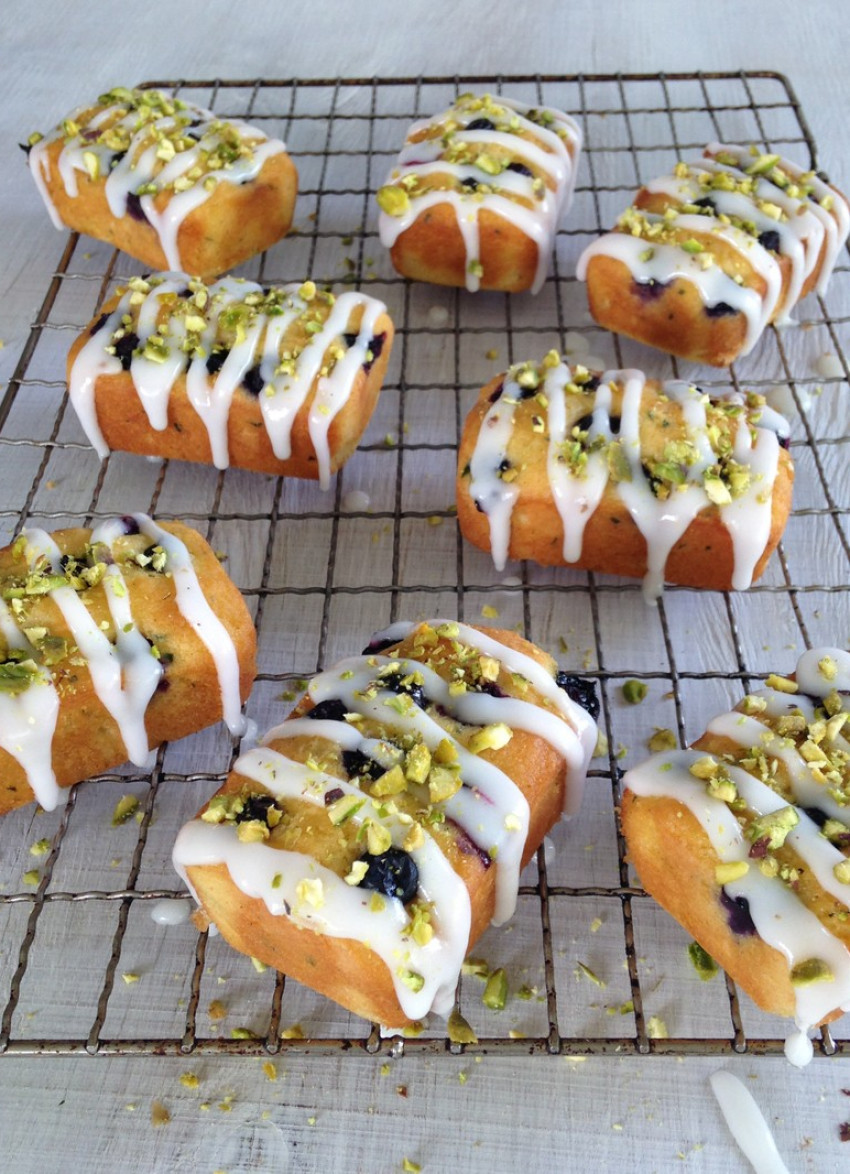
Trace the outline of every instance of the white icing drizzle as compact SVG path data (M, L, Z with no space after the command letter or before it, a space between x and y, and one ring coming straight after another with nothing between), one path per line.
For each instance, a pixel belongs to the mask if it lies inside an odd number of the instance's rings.
M37 673L27 688L16 694L0 691L0 746L19 763L38 802L46 810L53 810L58 804L60 792L52 765L51 748L60 706L59 697L50 675L43 667L38 666ZM18 626L4 600L0 599L0 631L8 647L34 655L34 651L25 635Z
M308 693L314 704L333 698L344 702L347 713L375 720L402 738L413 735L433 750L444 740L453 744L464 786L442 805L445 812L484 853L490 853L497 871L494 924L508 919L515 907L520 865L528 829L529 807L519 788L497 767L471 752L412 701L398 713L396 692L381 686L380 670L418 673L426 698L460 723L480 726L498 722L542 737L566 758L571 784L580 787L595 741L595 724L533 659L463 625L457 625L456 639L498 659L513 673L521 673L549 704L550 710L521 699L470 693L453 696L443 678L420 661L377 655L350 658L313 678ZM175 865L183 877L190 866L225 863L235 885L248 895L262 898L272 915L289 915L298 924L332 936L366 941L388 965L401 1007L409 1018L420 1018L430 1010L447 1013L468 943L471 917L469 894L423 823L425 842L411 853L419 871L419 891L433 907L435 935L426 946L417 946L406 934L408 919L401 902L388 899L376 913L362 887L350 886L325 867L299 853L240 842L234 826L194 820L181 831L174 852ZM360 751L389 769L401 754L392 744L360 733L357 720L291 718L268 733L259 748L239 758L234 769L282 798L301 798L322 807L327 791L356 796L364 803L352 817L358 824L368 819L389 829L394 846L401 847L410 823L353 784L287 758L283 739L303 737L328 739L344 749ZM322 900L318 908L298 898L298 885L305 878L321 881ZM375 637L399 641L416 626L401 623ZM425 979L421 991L413 991L402 976L410 968ZM566 806L572 811L578 801L574 795ZM427 624L438 627L447 621L433 620Z
M547 468L550 488L563 525L563 561L568 564L580 560L585 527L610 484L619 495L647 543L647 569L643 585L645 599L652 604L660 596L668 554L699 513L711 505L703 480L704 471L718 461L708 440L704 393L693 385L679 381L664 382L661 392L681 404L683 415L699 457L687 470L685 486L674 489L667 499L656 498L642 462L640 438L641 405L647 378L638 370L609 370L601 376L594 403L589 437L604 440L602 448L588 453L587 464L576 473L562 457L564 443L569 440L566 409L567 387L575 373L563 362L547 369L539 390L546 405L548 441ZM756 565L767 543L771 527L771 492L778 468L779 446L777 435L787 436L788 425L776 412L763 409L759 427L752 429L744 411L734 436L733 455L736 463L750 467L749 486L718 511L731 539L734 554L733 589L742 590L750 585ZM513 367L505 377L502 392L483 417L469 466L469 494L488 518L491 550L496 570L503 570L509 553L512 513L522 493L519 480L505 481L501 475L510 465L508 451L517 405L523 395ZM631 479L611 482L605 447L616 438L630 467ZM612 421L611 384L623 384L619 430ZM742 406L745 401L736 392L716 399Z
M750 843L726 803L710 795L703 782L691 775L689 767L705 754L697 749L659 753L626 774L623 786L636 795L674 798L691 812L703 828L718 858L723 862L746 861L751 865L741 878L723 884L731 898L745 897L758 935L787 959L789 968L815 958L827 963L832 979L795 986L797 1033L789 1039L787 1052L792 1062L799 1065L812 1056L808 1032L834 1009L850 1010L850 953L782 879L764 874L750 858ZM850 886L837 880L833 868L847 858L822 833L803 808L816 807L830 817L847 823L847 808L830 797L824 784L816 781L810 765L790 739L781 737L757 719L735 711L717 717L708 724L708 732L744 748L755 747L759 753L784 765L799 819L785 840L822 889L843 906L850 906ZM798 664L798 682L802 691L823 699L834 689L850 689L850 655L834 649L819 649L806 652ZM758 818L786 808L786 799L748 771L728 763L723 766L747 807ZM767 701L766 714L774 718L798 709L810 723L815 707L808 697L769 689L752 694ZM839 750L850 756L850 744L839 734L835 741ZM819 666L828 663L838 671L826 675Z
M29 166L55 227L64 227L46 186L49 173L48 149L58 138L66 141L56 163L67 194L72 199L78 196L77 174L90 175L88 160L96 159L97 175L106 176L105 194L111 213L119 219L127 214L129 197L153 183L159 191L178 181L163 209L157 211L154 194L141 194L138 199L145 216L155 230L168 265L177 270L182 268L178 239L179 230L188 215L208 199L221 181L240 186L257 178L267 159L286 150L282 141L268 138L263 131L240 120L223 121L210 111L181 100L178 110L150 120L139 117L139 105L119 100L100 109L69 138L62 123L29 150ZM252 147L218 169L207 170L203 160L223 146L230 134ZM179 150L160 168L159 141L183 127L198 142ZM130 136L123 156L116 149L85 135L109 122ZM76 124L87 108L76 109L67 121ZM189 175L194 168L200 172L200 179Z
M214 375L208 371L207 361L217 337L219 319L247 301L264 298L263 287L254 282L226 276L209 287L198 348L185 349L186 327L183 316L169 314L167 337L156 332L162 304L186 294L191 279L182 273L165 273L146 280L149 289L139 303L139 293L131 287L78 353L69 375L69 396L89 440L102 459L110 452L98 422L94 391L99 376L120 374L122 362L108 349L124 318L138 305L135 331L140 339L128 366L133 383L152 428L162 431L167 427L169 400L178 377L185 375L187 396L207 431L214 466L221 469L229 467L228 422L234 394L248 372L258 366L263 385L258 403L273 452L282 461L292 456L291 438L294 421L316 387L308 408L308 429L317 460L320 487L329 488L331 472L329 428L353 392L359 371L368 360L376 323L387 310L382 302L352 290L337 296L321 328L310 333L293 364L280 362L287 328L311 310L299 284L284 286L274 313L256 312ZM347 331L348 324L358 310L361 315L354 342L329 365L328 352ZM146 342L166 337L168 351L161 360L144 356Z
M757 1174L788 1174L787 1168L779 1154L772 1134L752 1094L740 1080L731 1073L723 1070L712 1073L709 1079L710 1084L731 1134Z
M100 581L115 633L113 643L94 621L86 605L73 587L66 583L46 592L65 619L72 643L85 660L97 698L116 723L129 761L148 769L154 762L145 725L146 711L162 677L162 666L134 621L128 588L119 566L112 560ZM50 811L57 805L60 793L52 765L53 741L61 702L49 671L40 665L30 685L16 696L0 692L0 745L20 764L40 805ZM178 609L210 652L215 663L221 689L224 718L233 734L242 732L238 658L230 636L205 599L185 544L141 513L133 516L141 533L161 545L166 552L166 568L174 582ZM41 529L24 530L24 556L31 572L42 557L54 574L62 574L61 552L52 537ZM5 602L0 599L0 631L8 647L36 654ZM127 533L124 523L117 519L103 522L91 532L90 544L102 544L111 552L116 539Z
M680 211L670 223L683 230L720 237L735 249L767 284L764 295L737 283L715 263L704 269L700 255L691 255L678 243L662 243L627 231L607 233L587 247L578 261L577 277L585 281L589 261L596 256L609 256L624 264L638 283L657 282L663 285L680 277L696 286L707 308L723 303L745 316L747 325L742 353L747 355L771 320L785 326L806 282L822 258L817 288L823 294L840 250L850 231L850 209L842 194L816 177L806 173L804 181L812 186L812 198L791 196L764 175L747 176L746 169L754 160L748 148L715 143L706 147L706 154L736 157L740 168L708 158L679 165L676 173L655 179L644 185L647 192L665 194L685 206L705 197L712 201L706 215ZM736 182L752 182L752 192L701 186L700 176L725 173ZM762 233L776 233L780 254L790 261L790 273L784 299L782 295L782 270L775 254L757 239ZM780 157L777 165L793 180L803 177L802 169ZM726 218L735 218L753 226L753 234L726 223ZM665 223L665 216L641 212L648 224ZM828 197L832 201L829 212L819 203Z
M246 731L246 721L241 712L240 675L238 655L231 636L206 599L197 576L189 551L181 540L142 514L134 514L134 518L143 534L151 538L165 550L167 557L167 567L175 587L177 605L182 615L208 650L215 666L220 688L223 718L232 735L238 736Z
M382 244L389 249L420 215L439 203L452 207L466 250L466 289L474 293L480 288L479 253L479 216L484 209L512 224L537 244L537 267L531 292L536 294L543 285L560 215L571 203L582 137L578 124L568 115L549 107L532 107L513 99L484 97L484 105L466 95L453 106L430 119L414 123L388 180L389 185L411 176L444 175L459 183L470 178L490 190L428 190L410 197L408 209L399 217L380 211L379 233ZM415 143L409 140L442 124L450 119L454 129L450 143L480 145L482 153L494 146L514 157L514 162L533 169L553 184L551 189L547 183L538 197L533 176L504 169L496 177L472 160L460 163L446 159L446 145L441 134ZM510 129L466 129L467 125L482 117L491 120L507 114ZM536 109L550 116L546 127L527 116ZM534 135L537 143L520 136L520 130Z

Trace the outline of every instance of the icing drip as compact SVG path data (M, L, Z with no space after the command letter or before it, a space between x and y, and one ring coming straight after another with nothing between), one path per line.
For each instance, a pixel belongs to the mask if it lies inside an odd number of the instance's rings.
M183 274L171 273L132 281L120 301L78 353L69 375L69 394L84 430L102 459L109 451L98 422L94 391L99 376L120 374L123 364L114 352L128 330L127 315L138 340L128 361L133 384L153 429L167 428L169 399L179 377L185 376L187 398L205 426L215 467L229 467L228 424L233 398L249 373L258 372L260 410L274 455L281 461L291 457L291 436L296 416L306 405L308 429L317 460L320 486L329 487L331 472L329 432L334 419L352 395L360 370L370 362L375 327L386 308L382 302L351 290L336 297L317 294L311 282L270 291L253 282L228 276L207 287ZM218 355L214 347L233 334L235 339L217 369L211 372L210 360ZM359 313L357 333L349 333L349 323ZM294 329L298 344L287 341ZM168 327L162 331L163 315Z
M772 1134L757 1104L746 1086L730 1072L718 1071L711 1075L710 1083L726 1122L733 1137L757 1174L788 1174L787 1168L779 1154Z
M734 552L733 588L740 591L750 585L758 561L767 544L771 527L771 493L779 462L778 435L787 435L787 424L776 412L760 408L760 426L754 428L743 397L735 393L711 401L695 386L675 380L662 384L663 397L679 404L692 446L679 483L666 494L656 494L644 463L640 434L646 378L637 370L608 371L602 375L593 400L581 460L570 460L576 425L569 422L568 401L571 395L585 391L586 370L554 362L539 369L529 388L520 385L534 368L522 363L508 371L501 392L484 415L469 465L469 494L489 520L491 553L497 570L503 570L509 553L512 514L523 490L509 453L515 421L523 400L533 400L532 428L548 435L546 466L549 485L563 528L562 556L567 565L580 560L585 528L607 489L618 494L647 543L647 562L643 595L653 603L662 591L665 565L672 549L700 512L710 507L718 494L708 495L717 482L714 471L720 459L710 443L707 406L741 409L740 419L733 431L731 454L736 465L749 469L749 475L719 508L720 517L729 534ZM627 468L612 476L610 453L615 442ZM622 391L617 409L612 394L615 387Z
M413 125L387 183L395 190L406 193L404 210L395 215L382 210L379 217L380 242L389 249L422 213L439 204L451 206L466 250L466 289L474 293L480 288L479 219L483 209L503 218L536 243L538 260L531 292L536 294L542 286L561 213L571 202L582 135L577 123L566 114L550 108L533 108L515 100L464 95L449 110ZM437 188L427 185L433 175L450 185Z
M103 96L93 114L81 107L32 147L29 153L29 166L55 227L64 227L47 189L46 179L50 169L48 150L53 141L65 140L56 163L67 194L72 199L78 196L78 173L98 179L106 175L105 194L111 212L117 219L129 214L131 196L156 232L168 265L176 270L182 268L178 240L179 229L188 215L208 199L221 181L240 186L256 178L267 159L286 150L282 141L268 139L263 131L240 120L223 121L209 111L157 91L133 91L118 89ZM156 195L165 190L171 194L163 207L157 208Z
M451 624L451 638L487 657L497 658L506 670L523 676L543 699L543 705L508 696L452 691L444 678L423 661L374 655L351 658L313 678L308 691L318 717L291 718L265 735L263 746L240 757L234 769L278 797L305 800L319 807L351 795L361 804L349 818L362 827L367 821L388 830L393 847L405 845L412 820L395 806L372 798L355 784L288 758L284 739L304 737L329 739L344 751L389 771L402 755L396 744L425 745L432 754L450 745L463 785L439 807L497 868L494 924L506 920L514 910L529 817L528 803L513 781L492 763L469 750L451 731L453 721L482 728L503 723L512 730L526 730L544 739L563 756L580 787L595 741L595 724L557 685L536 661L467 626ZM424 842L408 850L419 871L419 893L433 908L434 937L420 946L409 935L409 916L400 900L388 900L375 909L367 892L302 854L261 844L241 842L233 824L212 824L199 819L188 824L178 836L173 859L182 876L194 865L225 863L236 886L247 895L261 897L272 914L291 916L296 923L330 935L364 941L387 963L401 1007L409 1018L420 1018L431 1009L447 1013L469 939L471 916L469 894L423 821ZM322 902L310 904L299 897L304 879L321 882ZM395 684L414 672L420 705L398 693ZM401 640L419 626L401 624L375 638ZM410 969L423 979L421 989L412 991L403 974ZM339 702L339 719L324 716L324 711L334 702ZM427 626L440 629L447 621L431 620ZM374 722L386 734L374 737ZM444 727L430 713L444 716Z
M105 548L106 564L99 579L115 636L111 640L93 618L82 597L65 577L61 552L52 537L41 529L25 530L20 541L28 570L46 569L64 581L41 593L49 597L58 609L68 629L69 641L86 663L95 694L118 727L128 760L148 769L153 763L145 722L147 708L162 678L162 664L134 621L128 584L112 554L116 540L128 532L122 520L105 521L91 532L90 545ZM52 748L61 700L48 668L37 663L31 680L22 692L10 695L0 690L0 745L20 764L40 805L49 811L56 807L60 795L52 765ZM211 653L217 669L225 719L233 734L242 730L238 658L231 639L204 597L185 544L141 513L133 517L141 533L161 546L167 555L164 570L173 578L179 610ZM0 631L8 648L27 653L37 662L38 654L16 619L13 610L0 599Z
M238 736L245 732L247 724L241 712L240 676L238 656L233 642L227 630L206 599L200 584L189 552L184 543L142 513L134 516L141 532L159 544L167 554L167 569L175 586L177 605L182 615L208 650L214 662L220 687L223 718L232 735Z
M609 256L626 265L636 283L664 285L681 277L696 286L707 309L721 305L746 317L746 332L742 355L750 351L768 323L787 324L804 287L820 261L817 291L823 294L839 252L850 231L850 208L842 195L814 175L777 156L754 157L747 148L716 143L706 147L707 159L678 164L673 174L649 181L643 191L669 197L680 210L672 217L631 208L621 219L621 231L606 234L586 248L577 264L577 278L585 280L589 261L595 256ZM730 245L765 283L765 294L739 284L719 264L711 261L711 243L705 241L705 233ZM701 235L702 248L691 251L693 238L669 242L664 239L668 229ZM790 262L785 297L781 296L783 278L778 255Z
M723 759L723 773L734 785L737 800L764 827L771 827L770 817L788 809L787 793L774 790L763 778L773 780L777 764L796 808L795 819L780 840L793 850L799 868L810 874L824 894L845 908L850 907L850 884L840 878L848 857L830 841L806 810L817 809L846 828L848 820L847 767L850 762L850 744L841 728L821 729L831 714L841 720L834 703L828 704L826 720L809 697L824 701L850 689L850 655L839 650L819 649L805 653L798 663L798 686L811 696L768 689L751 694L744 707L755 710L764 720L736 711L714 718L707 731L749 751L762 777ZM635 795L673 798L687 808L700 823L720 861L746 863L747 869L736 879L724 882L723 889L733 901L743 898L758 935L787 959L789 971L816 960L825 970L821 980L794 983L797 1032L789 1041L789 1058L799 1065L812 1056L807 1033L835 1009L850 1010L850 951L798 897L792 877L783 877L781 866L760 867L762 856L752 838L747 836L726 801L710 794L702 777L696 777L690 768L706 758L702 750L690 750L660 753L626 773L623 785ZM830 766L814 752L818 744L828 748L838 766ZM790 737L791 724L802 717L806 730ZM776 723L781 734L766 722Z

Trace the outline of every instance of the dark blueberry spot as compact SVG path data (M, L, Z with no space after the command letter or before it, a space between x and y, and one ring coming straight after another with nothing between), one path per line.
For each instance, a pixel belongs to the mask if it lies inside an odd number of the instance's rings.
M188 287L180 290L177 296L182 299L188 299L192 297L193 291Z
M479 513L486 513L486 511L478 498L474 498L474 502L476 509Z
M359 336L355 333L343 333L343 339L347 348L349 349L355 345Z
M324 795L324 802L325 806L330 806L331 804L344 797L345 792L339 786L328 790Z
M462 187L471 191L477 190L479 186L478 180L471 176L469 177L465 177L461 182Z
M735 933L741 935L754 935L758 932L750 914L749 902L745 896L733 897L729 896L724 888L720 890L720 901L726 911L729 928Z
M262 376L259 364L256 364L247 371L242 380L242 385L249 394L259 396L263 389L265 382Z
M600 377L597 375L593 375L580 385L582 391L589 393L595 392L598 388L600 383Z
M778 441L779 445L787 451L790 450L790 436L779 436Z
M161 678L156 687L156 692L163 693L169 690L170 686L170 682L167 680L163 671Z
M135 220L143 223L147 223L148 219L142 207L140 197L135 193L128 193L126 204L126 210L128 215Z
M594 683L578 676L560 671L556 674L556 684L567 693L571 700L583 708L595 722L599 718L600 705L598 700Z
M735 315L738 311L726 302L720 301L714 305L705 307L705 313L708 318L717 318L725 316Z
M713 197L705 196L693 201L694 206L715 210L716 206Z
M126 151L119 151L112 155L109 162L109 167L110 171L116 167L126 155Z
M341 700L337 698L331 698L318 702L306 715L308 718L318 720L344 721L345 714L349 711L345 703Z
M778 254L780 251L780 238L779 233L775 230L767 230L759 234L758 239L760 245L770 251Z
M215 375L220 371L226 360L230 352L227 348L215 349L211 352L206 361L206 366L207 372L211 375Z
M507 166L506 170L512 171L527 177L533 177L533 172L525 164L518 162L512 162Z
M387 334L383 333L372 338L367 349L368 355L367 359L363 364L363 370L368 373L374 363L381 355Z
M589 430L593 423L593 414L589 414L582 417L573 427L585 432Z
M389 673L380 678L381 687L397 693L407 694L419 708L426 708L428 701L425 695L423 686L412 680L408 680L399 673Z
M365 875L359 883L359 887L377 891L389 897L397 897L404 905L414 898L418 890L419 878L417 865L411 856L401 849L393 847L378 855L365 854L360 859L368 865Z
M489 400L490 403L496 403L503 393L504 387L504 383L499 383L499 384L490 395Z
M498 467L499 473L505 473L511 469L511 461L507 458L503 458L500 463Z
M632 288L633 295L645 302L651 302L660 298L668 287L669 283L658 281L653 278L643 281L632 281Z
M103 312L99 317L92 325L89 332L92 337L99 332L108 320L109 315Z
M235 817L238 823L256 820L267 824L269 810L276 805L274 799L271 795L259 794L246 797L243 802L243 810Z
M363 651L362 655L378 654L399 642L397 638L374 638Z
M18 143L19 147L25 154L28 158L34 144L24 143Z
M119 339L114 344L116 357L120 360L123 371L129 371L134 352L139 346L139 337L133 332L127 332Z
M613 435L618 435L621 427L621 417L617 416L611 416L609 422L611 431Z
M655 476L647 464L642 462L642 470L652 492L656 497L663 483L661 479Z
M133 516L123 515L120 520L122 524L124 533L127 535L139 534L139 525Z
M503 698L508 696L495 681L484 681L477 685L477 691L498 698Z
M805 813L819 828L823 827L829 817L821 809L814 807L805 807L803 809Z
M479 847L463 829L452 820L445 821L451 824L455 837L456 846L463 855L477 857L485 870L491 866L492 860L488 852Z
M481 130L495 130L495 124L488 119L484 118L476 118L466 125L466 130L472 131Z
M362 751L347 749L342 751L342 761L349 778L367 775L373 779L379 778L386 772L384 767Z

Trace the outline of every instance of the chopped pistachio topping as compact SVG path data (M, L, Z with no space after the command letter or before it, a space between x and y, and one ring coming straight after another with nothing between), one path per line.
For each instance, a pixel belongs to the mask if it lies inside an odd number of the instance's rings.
M498 968L490 973L487 979L482 997L483 1004L492 1010L503 1010L507 1000L507 977L504 968Z
M137 796L129 794L123 796L118 802L114 809L111 822L113 827L126 823L129 818L135 813L139 806L139 800Z
M697 973L702 981L710 981L717 973L719 968L716 962L698 942L694 941L688 945L688 955Z
M625 701L631 705L636 705L641 703L645 698L648 691L647 683L632 679L625 682L622 687L622 694Z
M448 1039L453 1043L463 1045L478 1043L478 1038L473 1029L457 1008L454 1008L450 1014L447 1026Z
M718 884L722 886L740 879L748 873L750 865L746 860L723 862L715 867L715 878Z
M824 960L817 958L811 958L798 963L791 968L790 979L792 985L799 987L807 986L822 982L834 982L834 975L828 964Z

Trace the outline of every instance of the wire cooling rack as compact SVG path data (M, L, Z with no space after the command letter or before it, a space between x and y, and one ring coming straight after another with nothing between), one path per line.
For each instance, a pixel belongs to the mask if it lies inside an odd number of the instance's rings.
M790 84L774 73L653 76L480 77L371 80L160 82L225 116L245 116L286 140L301 175L294 233L241 271L265 282L315 280L361 287L388 303L398 334L380 405L361 446L326 494L311 484L117 454L100 465L67 406L63 373L68 345L135 263L96 241L69 236L0 408L0 538L7 541L24 523L54 528L136 510L195 523L222 552L257 621L261 672L246 711L261 730L280 720L311 673L364 646L371 632L398 618L453 617L514 627L598 684L609 751L593 762L582 812L557 828L524 875L515 919L481 939L474 954L507 973L510 995L501 1013L483 1006L481 979L463 976L457 999L480 1041L467 1050L501 1054L705 1054L780 1052L786 1025L758 1011L723 975L703 984L687 959L688 938L644 894L626 862L615 816L619 772L643 758L654 727L672 728L684 745L769 671L791 671L803 648L850 640L847 355L850 271L842 254L827 297L808 297L795 328L769 331L754 353L727 372L697 368L596 329L574 274L578 252L625 208L637 186L713 140L749 142L819 167L814 143ZM499 576L485 555L462 544L453 513L453 480L459 429L479 387L513 361L539 357L553 346L592 366L640 366L653 376L697 379L707 388L736 385L765 391L790 414L797 475L794 509L783 541L762 582L742 596L669 588L656 609L645 606L637 583L582 572L515 564ZM436 1020L402 1044L278 974L263 971L187 922L165 929L149 916L156 901L185 895L169 861L174 836L225 776L240 748L218 727L161 749L150 774L127 768L75 787L56 813L22 809L0 821L0 1053L12 1054L222 1052L253 1054L290 1049L355 1053L457 1050ZM437 111L465 89L486 90L571 111L582 123L586 144L573 208L559 233L549 278L538 297L475 294L407 283L395 276L376 237L374 191L384 181L410 121ZM820 1054L850 1052L840 1024L817 1043ZM112 812L124 794L138 798L137 817L113 827ZM627 707L620 686L631 677L647 683L646 700Z

